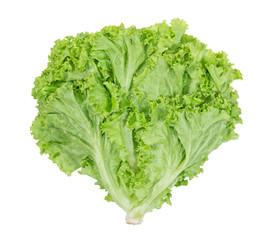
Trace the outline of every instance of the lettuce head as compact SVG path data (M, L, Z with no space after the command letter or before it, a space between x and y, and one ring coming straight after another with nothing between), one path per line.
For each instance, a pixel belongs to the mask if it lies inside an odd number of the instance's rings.
M31 132L39 147L61 170L68 175L77 170L82 174L96 179L96 183L107 192L106 200L114 202L126 212L126 222L134 224L141 223L145 213L161 207L164 202L170 204L172 186L188 185L188 181L203 171L202 166L207 159L209 154L224 142L237 138L237 134L234 131L236 124L241 122L237 93L231 86L232 81L242 78L240 71L233 68L224 52L215 53L194 37L186 34L187 25L183 20L173 19L170 25L164 22L145 28L138 29L133 26L126 28L122 25L105 27L98 33L80 33L75 37L69 36L62 40L57 40L51 51L47 68L35 80L32 95L37 101L38 114L31 127Z

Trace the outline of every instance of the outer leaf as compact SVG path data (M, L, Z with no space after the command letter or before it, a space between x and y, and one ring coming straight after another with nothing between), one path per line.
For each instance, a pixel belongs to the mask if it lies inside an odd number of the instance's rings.
M124 189L119 186L117 175L117 170L121 163L119 157L117 148L107 140L106 135L102 135L99 130L100 118L93 114L92 110L87 103L85 96L74 96L71 86L63 86L53 95L43 111L42 116L38 116L32 127L32 133L37 140L38 138L42 153L47 153L53 162L57 163L60 169L69 175L82 165L86 169L81 172L87 174L93 177L101 177L96 179L109 193L113 200L121 207L127 211L130 207L130 202ZM85 165L85 159L89 159L88 164Z
M148 129L142 136L143 141L152 148L147 152L152 153L152 161L149 166L150 168L146 174L149 177L148 182L152 184L146 192L141 204L133 209L128 216L128 218L141 218L146 212L150 211L154 208L159 208L163 202L167 202L167 195L170 199L170 188L176 184L181 185L178 181L182 182L187 177L191 178L201 172L200 166L202 165L210 152L215 149L221 144L227 133L228 116L225 112L221 112L216 109L210 109L206 112L192 111L194 112L182 111L177 114L177 121L173 124L176 134L172 128L165 125L161 120L165 114L160 109L155 111L159 117L154 117L155 121L153 121Z

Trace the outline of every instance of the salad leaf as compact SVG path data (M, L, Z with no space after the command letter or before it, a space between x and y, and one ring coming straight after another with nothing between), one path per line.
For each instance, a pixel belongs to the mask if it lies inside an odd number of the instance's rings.
M145 213L161 208L163 203L171 204L171 187L185 185L203 171L202 166L208 158L209 154L223 143L238 137L234 130L236 124L242 122L240 117L241 111L237 102L238 94L231 86L232 81L243 78L240 71L233 68L224 52L215 53L197 39L185 33L187 25L183 20L173 19L170 26L164 22L145 28L138 29L133 26L125 28L123 24L119 26L109 26L96 33L80 33L75 37L69 36L62 40L57 40L51 51L47 68L35 80L32 95L37 100L39 112L31 127L31 132L41 150L41 154L45 153L64 172L69 175L78 170L80 174L87 175L95 179L100 188L107 191L106 200L114 202L126 212L126 222L133 224L141 223Z

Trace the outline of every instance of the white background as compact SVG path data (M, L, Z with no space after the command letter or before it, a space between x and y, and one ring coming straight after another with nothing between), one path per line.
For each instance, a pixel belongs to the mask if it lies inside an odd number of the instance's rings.
M80 0L72 1L5 0L0 3L0 115L0 236L1 240L30 240L109 239L183 239L228 240L248 239L269 240L269 158L268 154L269 144L269 106L269 67L268 8L265 1L258 0L252 1L210 1L206 0L190 1L171 0L159 1L112 1L84 1ZM146 214L142 225L134 226L125 224L125 213L116 205L103 200L105 193L97 188L91 178L74 173L70 178L63 173L45 156L40 156L39 150L30 134L29 128L37 112L31 93L34 80L46 66L48 56L55 40L84 31L95 32L107 25L118 25L122 22L127 26L145 27L163 20L169 21L175 17L186 20L189 26L187 33L195 36L215 51L226 51L230 59L243 74L245 81L237 81L233 85L239 92L244 124L236 127L241 139L226 143L210 155L209 161L205 163L203 173L186 187L177 188L173 190L172 206L165 205L159 210Z

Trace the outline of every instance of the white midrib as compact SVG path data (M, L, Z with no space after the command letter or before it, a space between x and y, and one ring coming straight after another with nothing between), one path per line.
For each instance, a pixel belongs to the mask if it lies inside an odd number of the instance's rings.
M94 149L95 153L95 159L94 159L98 169L102 182L111 196L114 201L123 209L127 212L130 211L131 205L128 199L125 195L125 193L121 190L119 186L115 187L115 183L114 185L112 180L107 173L107 171L104 162L103 152L101 146L102 143L100 141L102 137L97 132L97 135L89 130L93 127L90 125L88 120L82 111L77 101L74 101L82 119L86 127L87 128L84 128L89 139L92 140L91 143L95 143Z
M102 182L106 188L106 189L118 206L119 206L124 210L127 212L130 211L131 205L127 197L125 197L125 193L121 190L119 186L115 186L112 179L111 180L109 176L107 173L106 166L105 168L104 160L102 152L102 150L99 144L96 144L96 149L95 147L96 152L95 157L95 162L97 166Z

